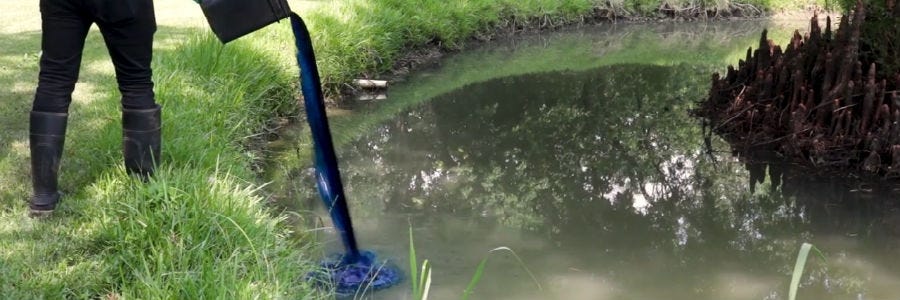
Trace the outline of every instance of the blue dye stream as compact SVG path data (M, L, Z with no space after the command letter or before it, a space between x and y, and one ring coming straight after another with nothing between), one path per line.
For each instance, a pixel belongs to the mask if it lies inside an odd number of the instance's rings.
M301 88L304 98L308 122L311 129L314 145L316 178L318 190L328 209L335 225L339 231L345 247L345 260L354 261L361 257L353 231L352 223L346 203L336 157L326 114L314 53L306 26L299 16L292 14L291 18L292 28L295 36L297 49L297 59L300 69Z
M300 68L301 87L306 108L307 118L313 137L315 160L315 177L318 191L341 237L345 250L344 254L333 256L322 263L323 267L330 272L325 279L318 275L311 276L314 280L325 281L334 286L338 294L349 294L364 290L376 290L389 287L400 281L401 273L392 265L384 261L379 261L374 253L369 251L360 251L357 244L345 195L325 109L321 85L309 32L303 20L293 12L290 17L297 49L297 61Z

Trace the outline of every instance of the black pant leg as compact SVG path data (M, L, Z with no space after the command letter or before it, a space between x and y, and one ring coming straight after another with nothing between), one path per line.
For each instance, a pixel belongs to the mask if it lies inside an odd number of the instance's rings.
M130 1L133 17L122 21L112 22L98 20L98 25L102 33L115 68L117 80L122 97L122 104L124 108L135 109L147 109L156 107L153 88L151 64L152 58L153 37L157 28L152 0L114 0L118 1Z
M38 85L33 105L33 111L60 113L67 112L71 99L71 95L78 78L85 38L92 22L86 10L80 5L80 1L62 0L40 0L40 7L42 22L42 50Z

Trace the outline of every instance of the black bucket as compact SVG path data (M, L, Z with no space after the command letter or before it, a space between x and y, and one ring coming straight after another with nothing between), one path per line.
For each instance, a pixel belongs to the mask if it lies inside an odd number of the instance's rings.
M286 0L202 0L200 6L214 33L224 44L245 35L255 31L289 16L291 11Z

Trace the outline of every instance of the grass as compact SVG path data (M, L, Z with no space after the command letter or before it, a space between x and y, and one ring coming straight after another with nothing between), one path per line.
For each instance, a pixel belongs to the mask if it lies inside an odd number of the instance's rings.
M504 252L508 253L514 257L518 263L526 272L531 278L539 290L543 289L535 276L527 267L524 262L511 248L505 247L498 247L488 251L487 255L483 258L477 267L473 276L463 293L462 299L467 300L474 292L476 287L484 273L484 270L491 254L498 252Z
M427 300L432 282L432 266L427 259L424 259L421 265L421 271L417 271L418 267L418 258L417 258L412 226L409 229L409 250L410 278L412 299L419 300ZM522 259L511 249L507 247L498 247L488 251L484 258L478 264L472 277L462 294L461 299L465 300L474 294L475 288L480 281L484 273L489 257L496 252L506 252L513 256L521 267L525 270L535 284L539 291L543 289L537 279L527 267Z
M568 24L583 22L595 18L662 17L660 8L669 7L676 11L692 8L698 13L714 12L736 7L756 7L761 11L775 11L800 8L810 5L821 4L822 0L617 0L608 1L588 0L481 0L451 1L431 0L417 1L414 6L405 0L341 0L325 6L322 10L310 16L311 30L316 45L323 82L332 92L343 87L346 82L357 76L369 77L391 70L397 62L412 50L428 47L436 47L443 50L456 50L475 36L481 39L489 38L497 32L519 31L526 28L552 28Z
M179 298L183 299L310 298L319 294L301 278L312 267L311 242L291 239L282 218L267 211L253 165L259 155L245 147L274 115L294 112L293 79L282 63L267 54L276 50L250 40L240 41L223 48L210 34L190 26L161 24L157 39L154 66L157 97L163 108L164 158L156 176L146 184L127 176L121 164L121 130L117 92L107 54L97 32L91 32L85 53L81 81L74 96L61 175L62 189L67 195L53 218L41 221L25 218L25 199L30 192L27 147L27 114L36 76L40 35L23 22L18 33L2 34L0 56L3 65L0 82L6 98L0 116L4 126L0 148L0 272L0 295L9 299L114 298ZM181 7L177 4L159 1L159 7ZM36 17L36 11L18 13ZM29 7L16 1L12 7Z
M809 243L803 243L799 251L792 274L792 278L789 287L789 300L797 300L797 294L801 278L804 271L808 256L811 250L815 251L823 261L826 261L824 254L816 247Z
M421 274L417 271L418 265L418 260L416 255L412 225L409 229L409 244L410 278L412 297L417 300L425 300L428 298L431 284L431 267L427 259L423 260L421 268Z
M40 25L36 2L23 0L0 1L0 16L6 20L0 30L0 87L3 103L0 112L0 228L0 295L12 299L115 298L238 298L312 298L322 296L301 279L312 266L310 242L290 238L283 217L267 209L255 167L262 153L249 147L273 116L296 113L293 51L287 25L281 23L222 48L208 32L194 3L187 0L156 0L160 23L155 48L154 72L158 99L163 106L163 162L154 179L145 184L126 175L121 164L121 133L118 98L112 68L97 30L88 35L80 82L74 95L62 168L61 187L67 195L53 218L41 221L25 218L25 199L30 192L26 119L35 85L40 45ZM514 28L536 20L552 24L575 22L602 3L626 4L634 1L542 0L459 1L451 5L432 0L411 5L409 1L391 0L375 1L347 0L324 3L292 2L310 22L324 79L333 87L357 75L384 72L407 52L427 44L457 50L472 36L485 35L498 28Z

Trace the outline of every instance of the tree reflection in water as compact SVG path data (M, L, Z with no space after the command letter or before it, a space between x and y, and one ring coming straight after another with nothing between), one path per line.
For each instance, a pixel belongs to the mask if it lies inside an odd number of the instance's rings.
M900 292L883 289L881 282L898 279L899 264L891 258L900 216L883 198L892 197L888 188L877 187L870 193L847 187L847 181L809 178L800 172L776 163L744 163L732 157L726 143L713 138L713 155L708 155L699 123L686 113L695 100L703 98L710 69L690 66L617 65L584 72L542 73L491 80L448 93L394 119L358 141L344 147L341 157L355 219L377 218L386 213L416 215L420 224L435 215L449 215L489 226L498 224L531 232L548 240L554 250L584 259L583 267L611 271L657 264L648 272L620 272L610 275L623 286L628 297L661 299L740 298L747 295L729 295L727 288L716 285L716 276L735 270L743 275L775 279L750 295L755 299L782 299L799 243L811 240L833 257L829 264L814 264L801 293L810 299L841 299L850 296L866 299L897 298ZM859 261L878 267L859 267ZM871 279L878 271L882 279Z

